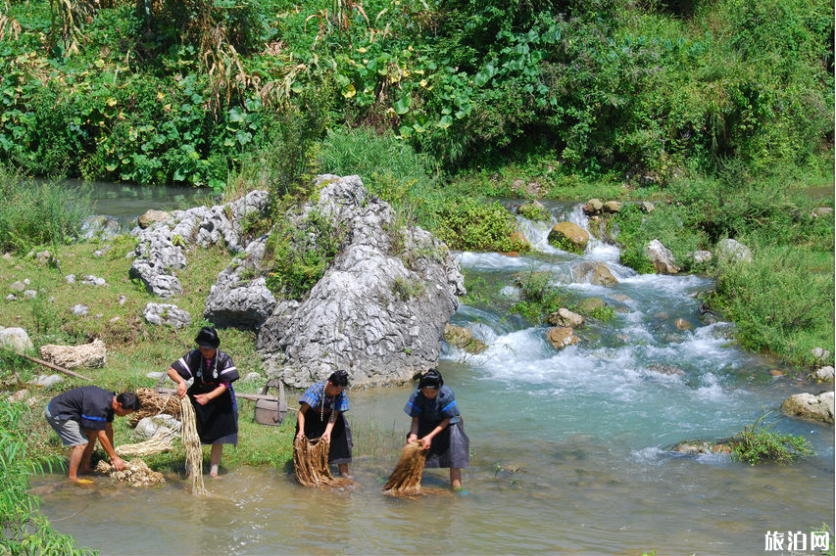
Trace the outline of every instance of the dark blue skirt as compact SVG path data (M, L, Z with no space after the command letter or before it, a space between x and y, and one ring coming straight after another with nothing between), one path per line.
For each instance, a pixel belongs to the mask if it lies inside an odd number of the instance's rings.
M463 427L463 420L460 416L458 422L446 428L434 437L424 466L426 468L467 468L469 464L469 439ZM432 431L440 422L432 423L424 423L419 420L418 438L421 438Z

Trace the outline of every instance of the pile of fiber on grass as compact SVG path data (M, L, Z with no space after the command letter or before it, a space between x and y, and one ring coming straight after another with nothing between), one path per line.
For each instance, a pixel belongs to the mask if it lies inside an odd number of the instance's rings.
M423 450L420 442L414 441L404 447L399 461L383 489L384 493L391 496L416 496L421 494L421 478L428 451Z
M121 471L116 470L111 464L104 460L100 460L96 467L96 471L107 474L111 477L135 487L150 487L165 482L165 480L162 474L151 470L143 460L139 459L135 459L130 461L125 462L125 468Z
M173 449L173 439L176 435L168 429L160 428L151 438L143 442L132 444L119 445L114 449L120 456L143 457L170 451Z
M294 439L293 457L294 469L297 480L305 487L342 487L352 485L353 481L347 478L334 478L330 473L328 461L330 442L320 439L310 440L306 437Z
M136 392L141 405L140 409L132 414L130 420L129 425L134 429L141 419L163 413L170 415L177 420L181 420L180 402L177 396L157 393L152 388L140 388Z
M188 396L180 399L180 408L182 416L182 424L181 437L186 453L186 464L190 480L192 494L196 496L207 496L208 493L205 488L203 477L203 457L200 439L196 430L196 419L194 409Z

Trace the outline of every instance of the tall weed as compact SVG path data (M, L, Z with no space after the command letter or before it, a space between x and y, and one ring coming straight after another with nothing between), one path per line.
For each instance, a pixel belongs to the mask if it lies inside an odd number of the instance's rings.
M440 176L427 155L418 153L407 143L390 133L380 134L369 128L349 128L341 127L329 130L318 154L317 165L320 172L341 175L359 175L368 189L392 206L396 213L410 215L422 226L431 228L442 201L442 194L437 190Z
M57 246L73 240L78 237L84 218L91 214L91 205L89 193L73 189L55 180L40 182L25 179L18 171L0 166L0 194L4 201L0 207L0 249L7 251L25 251L34 246L45 245Z
M813 348L834 345L834 292L833 255L829 255L829 262L821 261L821 255L793 246L777 246L764 244L753 246L753 263L722 263L717 269L715 290L710 302L736 324L738 337L745 346L754 350L773 352L790 361L811 364L815 363L811 354Z
M0 499L0 551L4 554L18 555L55 554L70 556L79 556L98 553L94 550L77 547L75 540L52 529L48 519L39 513L38 499L29 493L29 478L36 473L41 473L58 465L58 459L32 450L26 439L30 430L24 423L31 410L24 404L13 404L4 395L0 401L0 482L3 486L3 494Z

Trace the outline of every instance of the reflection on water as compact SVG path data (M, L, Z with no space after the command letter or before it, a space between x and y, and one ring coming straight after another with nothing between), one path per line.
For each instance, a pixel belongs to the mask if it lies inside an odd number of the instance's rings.
M201 205L217 196L210 190L205 188L163 186L142 186L104 182L82 182L75 180L67 180L66 184L89 194L93 202L93 213L113 217L121 222L131 220L150 209L171 211L176 210L183 210Z
M776 410L788 395L821 387L768 374L775 362L743 352L729 342L729 325L701 323L698 295L712 286L703 277L639 276L618 263L617 252L594 241L582 257L543 246L540 255L514 258L493 254L460 253L461 265L508 295L485 306L461 307L452 321L469 328L490 347L480 356L445 347L441 367L446 383L455 390L471 442L471 467L464 472L466 495L448 492L448 470L426 470L423 485L437 491L412 501L384 497L380 489L396 463L410 420L402 411L411 387L352 391L350 418L356 442L352 472L358 487L340 492L300 488L284 470L239 468L206 485L213 496L206 500L192 499L183 480L173 475L160 489L132 490L99 477L93 489L65 486L63 476L46 476L33 485L44 490L42 509L60 531L75 535L81 544L96 547L104 554L541 554L638 554L647 549L662 554L762 554L767 531L807 531L833 522L834 429L794 419L770 417L777 431L805 435L818 455L791 467L747 466L718 455L687 457L668 451L680 440L725 438L752 424L765 410ZM576 331L582 342L558 352L544 340L546 327L533 326L507 312L514 301L514 276L521 271L545 269L576 298L599 297L618 309L608 321L592 321ZM609 288L573 282L572 265L590 259L605 263L620 282ZM549 207L555 217L585 222L575 207ZM546 233L549 226L529 226L529 233ZM690 324L680 329L678 318ZM541 236L531 243L545 245Z

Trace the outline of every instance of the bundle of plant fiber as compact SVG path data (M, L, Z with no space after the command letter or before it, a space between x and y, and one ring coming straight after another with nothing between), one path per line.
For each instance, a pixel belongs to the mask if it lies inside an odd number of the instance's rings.
M132 414L130 420L129 425L134 429L142 418L151 416L155 416L161 413L165 413L180 421L180 406L178 397L166 394L160 394L149 388L140 388L136 392L142 408Z
M330 442L320 439L309 440L306 436L294 441L293 460L296 479L305 487L329 487L336 488L352 486L354 484L351 479L343 477L333 477L330 472L328 462Z
M130 461L125 462L125 468L121 471L116 470L111 464L104 460L100 460L96 467L96 471L107 474L111 477L128 484L133 487L148 487L163 483L165 480L162 474L151 470L143 460L139 459L135 459Z
M304 437L294 439L293 460L296 478L303 486L316 487L330 484L334 479L331 474L328 465L328 457L330 444L327 440L319 439L312 441Z
M414 441L409 443L404 447L399 461L383 489L384 494L391 496L417 496L421 494L421 478L428 451L422 449L421 442Z
M121 445L116 447L115 450L120 456L142 457L170 451L173 449L173 439L176 435L168 429L160 428L151 438L143 442L132 444Z
M192 494L196 496L207 496L208 494L204 486L203 473L203 457L200 439L196 430L196 421L194 409L188 396L180 399L180 407L182 418L181 438L186 452L186 465L189 475Z

